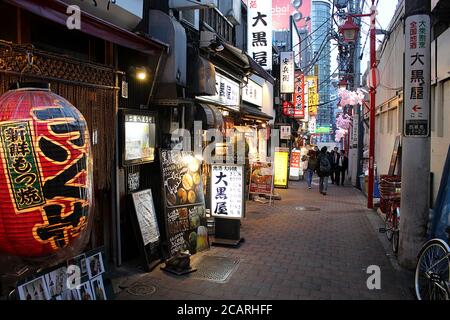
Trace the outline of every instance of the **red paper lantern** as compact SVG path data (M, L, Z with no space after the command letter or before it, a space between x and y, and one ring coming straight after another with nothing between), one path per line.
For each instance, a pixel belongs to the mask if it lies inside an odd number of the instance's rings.
M89 214L92 202L92 187L90 142L87 124L80 112L65 99L53 93L47 88L23 88L9 91L0 97L0 191L0 251L11 255L25 257L42 257L50 255L71 245L87 227Z

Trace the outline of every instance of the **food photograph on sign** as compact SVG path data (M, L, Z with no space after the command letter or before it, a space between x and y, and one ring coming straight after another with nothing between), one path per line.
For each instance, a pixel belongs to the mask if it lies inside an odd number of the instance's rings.
M250 192L250 193L255 194L261 194L272 195L273 191L273 167L271 163L263 162L255 162L251 164Z

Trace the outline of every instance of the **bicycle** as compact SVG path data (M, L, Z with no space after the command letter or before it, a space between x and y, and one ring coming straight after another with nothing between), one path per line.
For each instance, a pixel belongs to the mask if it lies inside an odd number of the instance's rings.
M429 241L423 246L419 254L419 258L417 263L415 275L415 286L416 296L418 300L450 300L450 248L447 242L441 239L436 238ZM446 230L450 239L450 226Z
M386 213L384 222L386 227L380 229L379 231L386 234L388 240L391 241L393 254L397 254L398 250L399 238L400 212L401 181L389 181L389 177L384 177L380 180L382 181L381 185L380 190L382 197L387 203Z

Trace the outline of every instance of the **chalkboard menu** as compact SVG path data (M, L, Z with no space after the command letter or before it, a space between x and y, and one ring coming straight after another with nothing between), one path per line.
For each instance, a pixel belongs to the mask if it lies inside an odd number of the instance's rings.
M188 251L192 254L209 248L209 241L208 237L205 204L201 174L201 162L195 158L192 152L169 150L161 150L161 164L163 181L166 222L169 244L170 255L172 256L182 251Z
M144 244L144 246L153 243L158 242L160 235L157 221L156 216L152 194L151 189L146 190L132 194L133 201L136 213L139 226Z

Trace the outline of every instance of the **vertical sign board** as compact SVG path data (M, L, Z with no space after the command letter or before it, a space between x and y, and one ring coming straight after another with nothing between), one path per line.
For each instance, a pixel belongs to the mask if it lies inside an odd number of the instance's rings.
M295 71L295 91L293 96L294 100L293 102L294 104L294 118L297 119L304 119L305 117L305 80L303 72L299 71Z
M291 127L289 126L281 126L280 129L280 139L285 140L290 140L291 138Z
M200 161L195 158L193 152L170 150L161 150L161 164L163 184L163 190L165 206L165 214L167 234L170 255L173 256L180 252L189 251L191 255L209 248L209 242L207 230L206 214Z
M289 148L276 148L274 158L274 188L288 188L289 170Z
M429 136L430 132L429 116L430 112L431 64L430 50L431 40L431 19L429 15L423 14L406 17L405 25L405 37L406 41L405 45L404 104L404 136L411 137L425 137Z
M266 70L271 70L272 68L272 0L249 0L248 3L248 53L260 66Z
M291 180L297 181L300 180L300 176L304 174L303 173L301 169L301 151L299 150L293 150L291 153L290 163L289 178Z
M313 116L317 115L317 111L319 99L319 96L317 92L318 78L317 76L306 76L305 79L306 84L307 82L308 92L308 104L309 114Z
M294 52L281 52L280 55L280 93L294 93L295 89L294 86L295 81L294 77L295 73L294 57Z
M212 165L211 172L211 212L213 217L228 219L241 219L244 215L244 171L242 165Z
M308 130L311 134L315 134L317 130L316 123L317 123L316 121L316 117L311 117L308 123Z
M356 113L353 117L352 137L352 147L357 149L359 140L358 134L359 126L359 115L357 114Z

